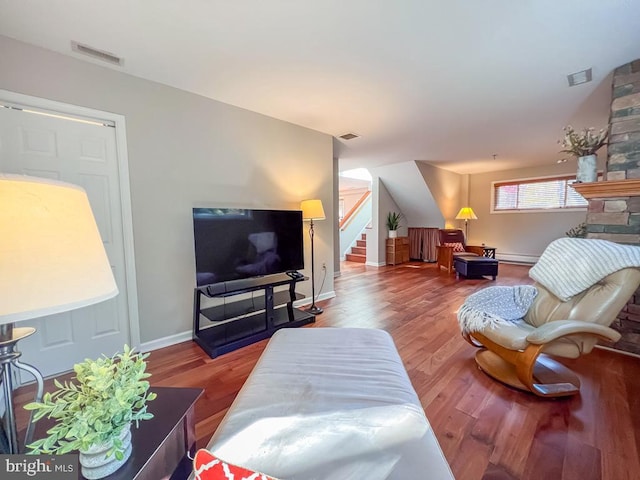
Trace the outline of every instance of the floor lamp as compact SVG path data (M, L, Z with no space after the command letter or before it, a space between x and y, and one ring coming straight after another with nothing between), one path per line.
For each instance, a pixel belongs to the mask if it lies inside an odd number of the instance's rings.
M118 292L109 262L85 192L80 187L50 180L18 175L0 174L0 293L2 297L0 304L0 363L5 412L0 432L3 450L10 454L20 453L13 403L13 378L15 369L25 370L35 377L37 384L36 402L41 400L43 391L43 377L36 368L19 361L21 354L16 348L18 341L36 332L32 327L14 327L14 323L67 311L97 303L115 296ZM33 424L30 420L25 437L25 445L32 442Z
M315 288L314 259L314 220L323 220L326 218L321 200L317 199L307 200L301 202L301 208L303 215L303 220L310 220L310 225L309 232L311 243L311 270L312 292L312 303L307 311L314 315L318 315L322 313L323 309L315 305Z
M468 220L477 219L476 215L471 207L462 207L454 219L459 220L465 220L465 241L468 241Z

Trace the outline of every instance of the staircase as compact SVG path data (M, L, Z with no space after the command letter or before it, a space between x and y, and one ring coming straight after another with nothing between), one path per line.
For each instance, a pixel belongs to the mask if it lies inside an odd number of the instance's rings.
M355 241L357 246L351 247L351 253L346 253L346 260L349 261L361 263L366 263L366 233L361 234L361 239Z

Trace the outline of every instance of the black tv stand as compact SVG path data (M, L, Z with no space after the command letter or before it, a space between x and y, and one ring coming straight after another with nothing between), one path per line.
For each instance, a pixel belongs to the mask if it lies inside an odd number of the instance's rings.
M294 301L305 297L295 292L296 282L307 280L307 277L293 278L286 273L224 282L194 288L193 340L212 358L270 337L280 328L298 327L315 322L315 316L292 306ZM258 291L263 290L265 294L254 297L201 309L202 296L213 298L220 298ZM274 287L289 285L288 290L274 292Z

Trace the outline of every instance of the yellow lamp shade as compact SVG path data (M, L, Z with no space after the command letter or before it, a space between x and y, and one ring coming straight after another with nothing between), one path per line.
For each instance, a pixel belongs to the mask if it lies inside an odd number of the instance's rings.
M323 220L326 218L321 200L317 199L310 200L305 200L301 202L301 208L303 215L303 220Z
M116 295L118 291L106 253L85 191L80 187L56 181L25 176L0 174L0 290L2 297L0 304L0 325L66 311L100 302Z
M477 219L476 215L471 207L462 207L454 219L461 220Z

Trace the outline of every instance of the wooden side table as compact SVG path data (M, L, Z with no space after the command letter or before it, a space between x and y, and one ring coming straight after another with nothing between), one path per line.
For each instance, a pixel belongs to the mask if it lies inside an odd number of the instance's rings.
M395 238L388 238L386 241L386 263L390 265L394 265L410 261L409 260L409 237L397 237Z

